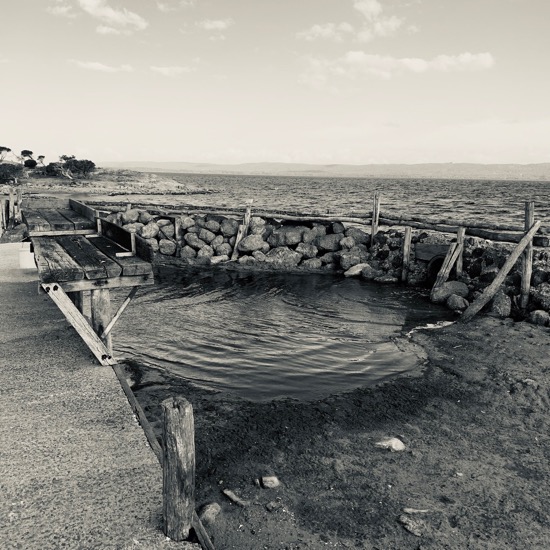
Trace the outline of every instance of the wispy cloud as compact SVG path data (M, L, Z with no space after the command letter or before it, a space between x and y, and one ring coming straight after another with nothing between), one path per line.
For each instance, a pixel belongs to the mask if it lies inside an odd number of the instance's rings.
M353 8L362 16L362 20L359 26L355 27L349 23L345 22L337 24L333 23L316 24L307 30L298 32L295 36L299 39L310 41L321 39L337 41L341 41L346 37L352 38L356 41L365 43L370 41L377 37L387 37L396 33L403 25L404 19L394 15L388 16L384 15L384 8L379 0L353 0Z
M401 58L367 53L363 51L348 51L344 56L331 60L311 57L307 58L307 69L303 79L307 83L315 87L323 87L331 77L342 77L353 80L358 80L370 77L388 79L399 74L407 73L448 72L485 70L493 67L495 63L494 57L489 52L474 54L467 52L456 55L439 55L431 59L415 58Z
M156 4L158 9L163 13L167 13L179 10L179 9L192 7L196 5L196 0L180 0L176 2L166 1L157 1Z
M107 73L130 72L134 70L132 66L125 64L118 66L112 66L97 62L87 61L69 60L74 64L83 69L101 72Z
M46 7L46 11L52 15L60 17L71 18L75 18L76 14L73 9L73 6L67 3L63 0L54 0L54 4Z
M195 69L194 67L184 66L151 66L150 69L155 72L160 74L166 77L175 77L180 75L189 73L194 71Z
M313 25L310 29L298 32L296 36L301 39L308 41L313 41L317 39L328 39L336 41L342 41L345 35L354 32L353 26L345 22L340 24L330 23Z
M102 25L98 26L96 30L101 34L129 34L135 31L143 30L148 27L148 22L141 16L125 8L114 8L109 5L106 0L78 0L78 3L82 10L94 18L102 22Z
M226 18L228 19L219 20L207 19L196 23L196 26L202 29L209 31L222 31L227 29L235 23L232 18Z

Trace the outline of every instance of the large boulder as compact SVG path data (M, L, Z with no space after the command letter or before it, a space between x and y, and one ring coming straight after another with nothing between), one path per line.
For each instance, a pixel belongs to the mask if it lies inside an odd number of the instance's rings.
M320 258L310 258L308 259L303 260L300 266L307 269L319 269L321 268L323 264Z
M211 243L216 237L216 234L206 228L201 228L198 235L199 239L200 239L207 243Z
M124 229L129 232L134 233L139 233L144 226L144 224L137 222L135 223L129 223L125 225L124 224Z
M300 243L296 248L296 252L301 253L304 258L308 259L315 258L318 253L317 247L312 244Z
M313 243L316 238L326 235L327 230L325 226L321 225L315 225L312 229L308 229L304 232L302 237L302 241L307 244Z
M547 311L541 310L535 310L530 313L528 317L528 322L541 326L550 326L550 315Z
M349 277L358 276L362 274L362 270L366 267L370 267L368 263L360 263L358 264L353 266L344 272L344 276Z
M279 247L296 245L302 241L302 237L307 228L296 226L284 226L273 231L267 240L270 246L275 247Z
M446 304L448 308L454 311L463 311L469 306L469 302L463 297L459 296L455 294L453 294L447 299Z
M345 228L343 224L339 222L334 222L331 227L332 231L332 233L337 234L342 234L345 232Z
M358 246L346 251L343 251L339 254L340 258L340 264L342 268L345 271L349 270L352 266L359 264L364 263L368 260L368 253L362 248Z
M130 209L121 213L121 220L123 224L126 224L133 223L137 222L140 216L140 211L136 209Z
M351 249L356 246L356 243L353 237L345 237L340 240L340 247L343 249L347 249L347 250Z
M180 219L180 226L185 230L195 225L195 221L192 217L188 216L181 216Z
M202 258L206 257L210 258L210 257L214 256L214 251L211 246L207 245L205 245L199 250L197 254L197 258Z
M260 217L254 216L250 218L249 228L249 232L252 234L263 234L264 230L265 230L266 220Z
M149 222L153 221L153 215L148 212L144 210L143 210L139 212L139 216L137 221L144 224L148 224Z
M197 255L197 251L193 248L188 245L185 246L180 249L180 257L186 259L191 259L196 257Z
M466 284L458 281L448 281L439 286L436 290L432 293L431 298L434 303L445 303L451 295L455 294L456 295L465 298L468 296L469 290Z
M377 269L368 263L363 263L358 265L363 266L361 270L361 275L364 279L369 280L374 280L379 277L380 277L384 274L382 270Z
M222 256L226 255L230 257L233 251L233 247L228 243L223 243L219 245L214 247L215 253L217 255Z
M352 227L345 230L345 236L353 238L356 244L368 245L370 241L370 236L359 228Z
M214 249L218 246L224 243L224 237L221 235L217 235L212 241L210 244Z
M239 225L239 221L232 218L225 218L220 225L220 230L223 236L227 237L231 237L236 235L238 231Z
M197 250L199 250L208 243L205 243L207 242L201 240L196 234L192 233L187 233L184 237L184 239L187 243L188 245Z
M536 288L531 288L530 293L532 299L535 306L543 310L550 311L550 283L544 282L535 287Z
M177 246L176 243L170 240L166 239L161 239L159 242L159 251L164 255L166 255L171 256L175 254Z
M500 289L494 297L491 302L489 313L489 315L497 317L504 318L511 316L511 298Z
M264 249L265 242L259 234L253 234L244 238L239 242L238 246L238 250L241 252L248 253Z
M156 238L152 238L148 239L145 239L145 241L150 248L155 252L159 250L159 244Z
M271 264L275 267L288 268L296 267L302 258L302 255L295 251L294 251L287 247L277 247L270 250L266 255L265 262Z
M151 221L141 228L139 232L143 238L148 239L156 238L159 233L159 226L153 221Z
M206 229L214 233L218 233L220 230L220 224L219 222L215 220L210 219L206 221L205 226Z
M340 241L342 238L342 234L331 234L327 235L321 236L316 237L313 243L322 251L335 251L340 249Z

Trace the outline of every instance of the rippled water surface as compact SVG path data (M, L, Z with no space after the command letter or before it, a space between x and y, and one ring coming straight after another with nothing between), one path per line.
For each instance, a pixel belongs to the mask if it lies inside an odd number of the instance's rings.
M118 353L169 371L205 386L255 400L285 397L308 399L378 382L415 366L419 360L411 352L401 351L391 339L399 336L402 330L448 318L448 312L439 306L435 306L411 291L396 287L376 286L357 279L345 279L330 275L300 275L207 271L165 270L156 274L156 286L142 288L114 335Z

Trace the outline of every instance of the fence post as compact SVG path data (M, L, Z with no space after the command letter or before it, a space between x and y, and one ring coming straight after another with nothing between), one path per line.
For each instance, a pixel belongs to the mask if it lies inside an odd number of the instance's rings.
M161 405L163 412L163 438L164 442L163 455L163 504L164 534L175 541L180 542L188 538L193 521L193 516L195 509L195 451L193 410L191 404L185 399L179 396L164 400Z
M532 271L533 255L533 241L531 240L528 244L523 254L523 258L521 288L520 306L522 309L526 309L529 301ZM525 203L525 231L527 232L534 222L534 201L530 201Z
M402 273L401 278L402 282L406 282L409 270L410 263L411 241L412 232L412 228L407 226L405 229L403 245L403 262Z
M457 233L457 244L461 246L461 251L456 261L456 276L459 277L463 274L463 260L464 240L466 228L464 227L459 227Z

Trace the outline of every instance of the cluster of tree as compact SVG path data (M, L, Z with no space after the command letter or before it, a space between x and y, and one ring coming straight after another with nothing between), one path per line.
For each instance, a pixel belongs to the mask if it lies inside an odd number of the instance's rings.
M65 177L72 179L75 177L87 177L95 170L96 166L94 162L86 159L78 159L73 155L61 155L58 162L49 163L45 165L45 155L38 155L35 161L33 151L25 149L18 155L9 148L4 146L0 146L0 180L15 180L23 174L23 168L34 170L40 166L44 174L53 177ZM2 163L10 153L14 159L18 162Z

